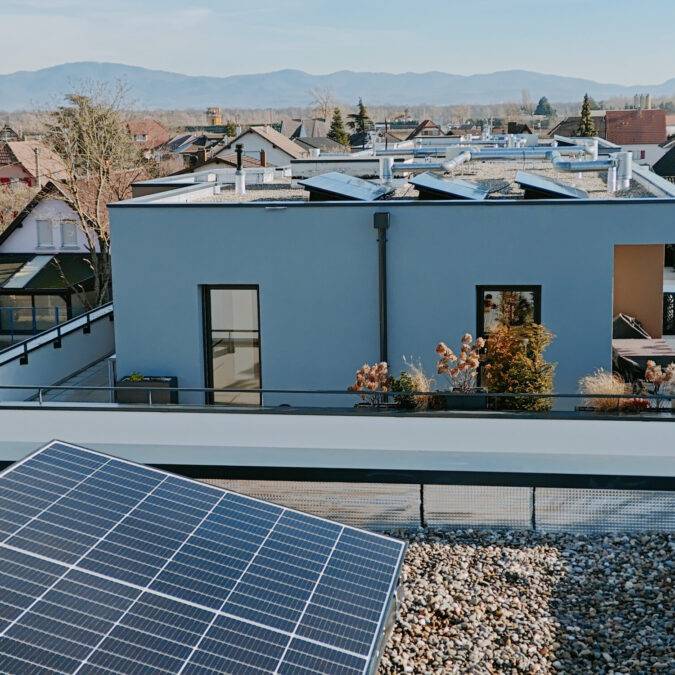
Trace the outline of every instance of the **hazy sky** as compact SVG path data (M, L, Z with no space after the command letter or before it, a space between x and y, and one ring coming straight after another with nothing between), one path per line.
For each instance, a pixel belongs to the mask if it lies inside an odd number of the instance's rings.
M343 69L397 72L435 70L463 74L510 69L525 69L624 84L655 84L675 76L675 0L460 0L233 0L0 0L0 25L3 45L0 73L31 70L70 61L111 61L190 74L225 75L295 68L318 74Z

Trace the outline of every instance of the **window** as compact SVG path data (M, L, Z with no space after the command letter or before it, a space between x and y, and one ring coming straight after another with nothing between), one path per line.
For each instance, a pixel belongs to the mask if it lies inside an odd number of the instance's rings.
M77 225L76 221L72 220L68 220L61 222L61 248L78 248Z
M261 389L260 341L258 295L258 288L254 286L218 286L204 288L205 349L206 353L206 386L212 388ZM211 403L232 404L249 404L258 405L262 402L260 392L216 392L207 397Z
M541 323L541 286L520 286L486 285L477 287L477 335L486 336L493 330L501 325L517 326L529 323Z
M53 240L53 230L51 220L37 220L37 244L38 248L53 248L54 245Z
M141 133L134 135L134 141L139 142L146 142L147 140L147 134Z

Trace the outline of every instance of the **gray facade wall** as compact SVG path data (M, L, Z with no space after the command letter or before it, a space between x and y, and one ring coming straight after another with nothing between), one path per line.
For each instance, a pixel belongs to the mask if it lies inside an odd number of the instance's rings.
M463 332L476 332L476 284L540 284L542 288L542 320L557 336L547 355L557 363L556 391L575 393L578 379L599 367L611 367L612 280L614 244L675 243L675 203L659 200L580 202L463 202L354 204L346 203L289 205L283 208L255 205L116 206L111 209L116 344L119 375L136 370L145 374L177 375L180 387L204 387L204 355L200 284L260 284L260 298L263 388L345 389L359 365L378 360L378 249L372 214L388 210L391 224L388 235L389 329L389 361L394 372L403 366L402 357L420 358L428 371L435 372L435 344L442 339L455 346ZM297 397L267 397L266 403L301 403Z

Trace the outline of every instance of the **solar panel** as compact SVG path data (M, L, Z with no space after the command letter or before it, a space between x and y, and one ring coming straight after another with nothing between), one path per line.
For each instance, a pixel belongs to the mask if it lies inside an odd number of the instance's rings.
M214 673L373 673L395 607L396 587L404 551L404 542L343 525L65 443L54 442L0 473L0 673L130 673L161 672L203 675Z
M371 201L380 199L394 191L393 187L374 183L363 179L338 172L328 172L328 173L298 181L298 184L303 185L310 193L310 200L352 200Z
M537 174L530 173L519 170L516 174L515 180L524 190L526 199L558 198L573 199L584 199L588 198L588 193L565 183Z
M448 180L428 172L417 175L409 179L409 182L417 188L420 194L420 199L456 199L483 200L487 198L490 193L490 191L470 181L458 179Z

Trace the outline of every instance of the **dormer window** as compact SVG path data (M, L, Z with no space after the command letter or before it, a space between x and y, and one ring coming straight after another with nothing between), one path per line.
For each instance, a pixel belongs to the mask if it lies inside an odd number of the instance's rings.
M37 232L37 248L54 248L52 221L48 220L36 220Z
M147 134L142 133L140 134L135 134L134 137L134 141L139 143L146 142L147 140Z

